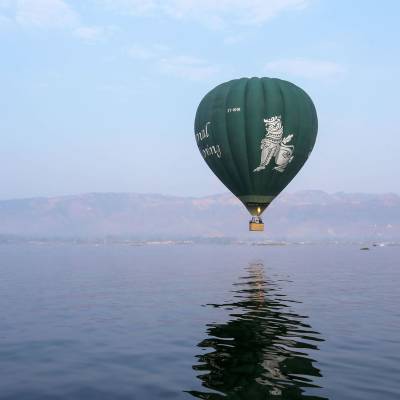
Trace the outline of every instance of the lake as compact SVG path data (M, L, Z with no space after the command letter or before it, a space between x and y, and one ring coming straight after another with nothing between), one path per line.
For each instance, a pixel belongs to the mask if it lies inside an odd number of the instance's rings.
M117 245L18 244L0 246L0 399L26 400L37 399L281 399L399 400L400 396L400 246L371 247L371 251L361 251L359 245L297 245L275 246L225 245L153 245L139 246Z

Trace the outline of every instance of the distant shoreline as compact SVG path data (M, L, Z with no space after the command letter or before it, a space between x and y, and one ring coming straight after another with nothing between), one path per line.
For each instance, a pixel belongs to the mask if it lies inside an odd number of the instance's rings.
M148 246L181 246L200 245L261 246L302 246L325 245L350 245L378 247L396 246L400 246L400 241L388 241L360 240L335 240L326 240L314 241L310 240L304 241L293 241L255 240L243 240L231 238L202 238L180 239L141 239L143 240L120 238L35 238L13 237L4 238L0 236L0 245L20 244L41 245L53 244L68 245L90 245L99 246L120 245L133 247Z

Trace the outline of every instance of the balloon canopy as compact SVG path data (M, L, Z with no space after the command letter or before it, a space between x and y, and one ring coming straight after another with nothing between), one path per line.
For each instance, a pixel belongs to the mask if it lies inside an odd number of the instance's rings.
M195 136L199 150L208 166L232 193L238 197L253 216L259 216L278 194L284 189L300 170L309 156L315 143L318 123L315 107L309 96L299 87L287 81L273 78L240 78L218 85L203 98L197 110L195 121Z

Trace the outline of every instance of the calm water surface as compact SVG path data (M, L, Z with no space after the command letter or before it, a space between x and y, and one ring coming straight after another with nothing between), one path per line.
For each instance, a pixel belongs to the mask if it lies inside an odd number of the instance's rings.
M369 251L360 251L357 245L316 246L213 246L209 245L153 246L1 245L0 253L0 399L207 399L368 399L400 399L400 247L376 247Z

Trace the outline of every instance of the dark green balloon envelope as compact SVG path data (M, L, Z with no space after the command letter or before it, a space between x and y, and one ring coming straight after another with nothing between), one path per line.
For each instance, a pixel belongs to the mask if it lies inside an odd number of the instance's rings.
M253 216L259 216L277 195L282 191L301 169L312 151L316 138L318 125L315 107L309 96L299 87L289 82L273 78L241 78L224 83L211 90L202 100L197 110L195 121L195 136L200 153L210 168L232 193L238 197Z

